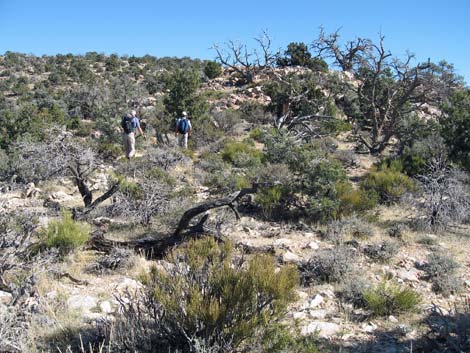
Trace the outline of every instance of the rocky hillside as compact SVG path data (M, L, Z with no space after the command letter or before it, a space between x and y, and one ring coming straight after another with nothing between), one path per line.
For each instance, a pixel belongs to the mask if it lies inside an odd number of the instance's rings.
M214 77L207 62L186 59L122 58L92 53L82 56L34 57L7 52L0 60L0 147L0 351L11 352L135 352L338 352L463 352L469 349L470 251L468 247L470 203L469 179L465 163L448 141L445 124L436 118L446 112L450 118L454 113L436 102L423 104L411 99L399 114L397 125L388 122L382 127L394 129L382 152L374 142L374 129L369 127L358 88L367 82L347 73L292 66L272 68L258 73L251 82L240 82L239 72L227 68ZM137 156L129 161L123 155L119 125L121 114L134 108L145 121L147 139L137 138ZM172 125L183 109L190 113L194 128L188 149L178 148Z

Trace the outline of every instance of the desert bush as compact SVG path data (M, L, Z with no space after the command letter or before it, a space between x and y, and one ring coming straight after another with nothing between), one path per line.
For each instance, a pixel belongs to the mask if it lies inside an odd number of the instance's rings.
M286 266L277 271L272 256L256 256L247 261L234 261L231 244L227 243L220 245L213 240L206 238L188 243L182 248L173 251L166 259L168 263L168 271L153 269L142 277L145 289L142 298L123 305L123 316L118 319L112 332L113 351L128 351L153 352L157 346L166 351L194 352L201 344L207 349L212 348L214 352L232 352L257 342L274 321L285 313L287 303L293 299L298 279L295 268ZM252 335L256 331L260 335Z
M282 325L278 324L266 332L262 338L261 347L253 347L251 351L255 351L265 353L315 353L319 352L317 338L315 335L303 336L296 332Z
M218 112L211 113L215 122L217 128L225 135L232 133L235 126L242 121L242 113L237 110L228 109Z
M365 247L364 250L365 255L374 261L381 262L387 262L393 258L397 254L399 247L396 242L388 241L384 241L379 243L371 244Z
M333 282L338 282L349 275L354 271L354 264L355 252L350 248L344 245L338 245L333 248L320 250L310 259L305 263L300 266L300 268L302 283L306 285L313 282L319 283L324 282L332 283Z
M378 196L381 202L389 204L397 201L406 193L415 190L415 185L412 179L399 171L403 168L397 163L394 165L388 166L382 165L377 168L375 168L369 172L361 183L361 188L367 191L375 192Z
M366 304L364 297L364 291L370 286L364 278L356 275L346 277L341 281L337 291L339 297L345 302L353 304L356 307L364 307Z
M440 252L433 252L428 255L427 262L424 266L424 269L428 278L432 283L432 287L435 292L440 293L446 296L458 292L461 288L462 283L456 275L456 271L460 265L450 256Z
M375 234L371 224L362 219L354 215L353 216L339 220L335 220L327 224L326 230L323 231L321 235L325 239L337 244L343 243L349 235L354 238L365 239L371 238Z
M442 120L442 134L450 150L450 156L454 161L462 166L465 170L470 170L470 150L468 140L468 130L470 126L470 108L470 92L469 88L464 90L457 91L450 97L450 101L443 108L445 115Z
M62 256L66 255L73 250L85 244L89 238L90 228L86 223L77 222L73 220L70 212L63 211L60 220L54 220L50 222L47 227L41 231L39 235L40 239L40 248L46 249L57 248Z
M114 248L108 253L100 256L86 267L86 271L90 273L96 273L100 274L107 273L118 270L124 270L130 268L134 263L134 251L130 249Z
M222 73L222 67L219 63L212 61L208 61L204 67L204 73L207 77L209 79L213 79L219 77Z
M445 160L438 159L430 161L427 173L418 177L420 189L422 190L421 198L414 202L418 209L419 213L414 225L417 229L428 230L440 230L445 229L454 224L458 224L467 221L470 213L470 198L469 175L462 171L449 166Z
M430 352L466 352L470 351L470 322L470 303L467 301L462 304L455 305L455 309L448 313L436 306L434 306L429 316L423 321L428 329L423 347L423 351Z
M243 115L242 116L243 120L256 125L261 125L271 123L273 119L271 114L267 112L264 106L258 102L249 100L242 103L239 110Z
M23 320L24 313L19 309L15 307L11 307L0 310L0 351L5 352L24 352L28 351L28 339L27 335L28 324Z
M328 119L322 122L321 125L321 129L324 134L333 135L335 136L339 134L344 132L351 131L352 127L350 123L344 120L333 118L332 119Z
M393 282L384 280L373 287L365 290L363 294L367 309L371 310L372 314L376 316L385 316L395 314L406 313L414 311L417 309L417 305L421 302L421 298L419 294L412 289L404 286L401 286Z
M229 141L224 147L221 152L223 160L230 163L236 167L256 167L261 165L263 160L263 153L251 145L249 141L237 142L239 141Z
M387 231L387 233L390 237L397 238L401 238L403 237L405 232L409 230L409 228L406 224L400 223L395 223L391 225Z
M346 216L350 215L354 213L358 214L370 209L372 209L377 205L378 201L378 197L376 193L372 191L363 189L354 189L351 183L349 182L341 182L336 185L336 189L338 193L338 197L340 202L338 213L339 216Z
M333 154L333 158L334 158L342 163L342 165L346 168L356 168L358 165L358 158L356 154L353 151L349 150L336 150Z

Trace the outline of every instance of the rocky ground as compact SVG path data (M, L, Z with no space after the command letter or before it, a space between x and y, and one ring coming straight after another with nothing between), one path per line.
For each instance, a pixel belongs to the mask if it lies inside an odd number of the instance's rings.
M356 240L357 263L355 270L372 283L385 278L393 278L397 281L413 288L422 295L423 300L417 312L400 316L393 315L383 318L369 318L363 310L341 302L337 294L338 286L334 284L325 284L302 286L297 289L298 298L290 308L286 320L296 324L302 334L318 333L319 338L341 348L342 352L410 352L414 341L419 339L422 334L422 320L434 306L445 312L451 311L455 305L470 299L470 250L467 245L470 228L460 228L445 234L424 234L407 230L399 242L399 251L386 263L373 262L362 252L366 246L391 238L387 233L388 225L392 222L407 222L413 210L402 205L391 207L379 207L372 216L375 222L367 225L370 229L370 237ZM85 250L72 254L54 270L68 275L55 277L53 273L39 273L38 289L36 295L28 300L28 307L40 306L47 308L54 320L55 327L67 326L94 325L118 315L119 300L131 300L141 286L138 279L140 274L155 262L138 255L130 255L129 264L120 269L98 273L90 270L90 264L102 255L96 252ZM225 216L224 233L241 249L250 252L268 250L276 255L280 263L292 263L298 265L305 262L318 252L334 246L332 242L324 239L325 226L316 227L300 224L284 224L263 222L244 214L238 222L228 212ZM69 180L64 179L58 184L28 185L27 189L8 191L0 194L0 205L5 209L29 209L45 215L40 218L40 226L45 226L49 220L44 204L45 200L57 202L61 206L72 207L81 203L80 195ZM460 265L458 274L464 283L463 293L446 297L434 293L422 270L428 254L437 248L453 255ZM106 176L111 167L103 165L93 179L93 190L104 190L106 186ZM183 172L190 179L198 193L198 201L208 200L209 194L189 173L194 167L189 163ZM353 179L368 169L372 162L370 158L358 157L357 166L349 171ZM4 307L12 300L11 294L0 291L0 305ZM36 324L35 329L39 335L52 328ZM340 142L340 150L352 147L346 142ZM418 240L424 238L431 239L432 246ZM164 260L158 260L158 266L165 266ZM98 227L103 221L96 220L94 227ZM106 222L119 222L119 220L110 220ZM183 171L172 171L177 174Z

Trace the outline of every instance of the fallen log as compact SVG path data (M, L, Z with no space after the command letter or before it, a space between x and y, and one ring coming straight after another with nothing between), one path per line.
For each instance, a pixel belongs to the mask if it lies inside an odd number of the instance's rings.
M262 187L272 186L274 184L268 183L255 183L249 188L245 188L233 193L226 197L201 203L185 211L180 220L175 230L171 235L161 234L154 234L137 240L121 241L116 241L105 238L104 233L100 231L95 231L92 235L86 248L107 253L116 247L120 247L129 248L142 253L147 257L156 258L160 258L164 256L169 249L177 245L190 239L194 239L205 234L211 234L212 232L204 226L209 216L206 212L209 210L227 206L231 208L239 219L239 215L237 211L237 203L243 196L257 192ZM196 225L191 226L192 219L204 213L206 213L201 218Z

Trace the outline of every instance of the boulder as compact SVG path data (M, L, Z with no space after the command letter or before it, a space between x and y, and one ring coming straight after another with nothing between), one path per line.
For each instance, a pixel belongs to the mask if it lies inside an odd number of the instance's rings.
M12 294L8 293L9 292L1 291L0 289L0 304L5 304L5 305L10 303L12 299Z
M341 330L341 326L337 324L328 322L314 321L301 328L301 334L304 335L318 334L318 336L324 338L333 336L337 334Z
M286 251L282 256L282 261L285 263L299 263L301 262L301 258L297 255L289 251Z
M95 297L87 295L73 295L67 300L67 304L70 309L77 310L81 310L84 314L88 313L92 311L92 309L96 308L98 304L98 299Z

